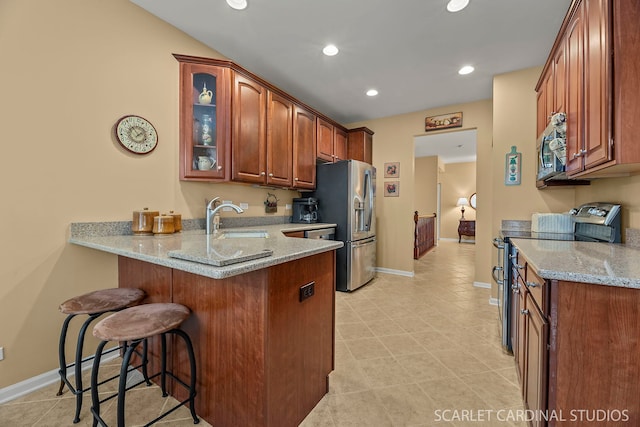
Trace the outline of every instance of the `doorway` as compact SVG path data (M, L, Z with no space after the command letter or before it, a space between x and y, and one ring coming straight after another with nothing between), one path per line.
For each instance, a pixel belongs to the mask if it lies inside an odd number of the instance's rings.
M414 210L418 211L420 215L429 215L436 212L436 244L440 239L453 240L458 240L457 230L460 217L460 207L456 206L457 200L462 197L469 198L476 190L477 132L475 128L466 130L443 132L435 134L427 134L414 137L414 175L415 179ZM475 212L467 212L475 217Z

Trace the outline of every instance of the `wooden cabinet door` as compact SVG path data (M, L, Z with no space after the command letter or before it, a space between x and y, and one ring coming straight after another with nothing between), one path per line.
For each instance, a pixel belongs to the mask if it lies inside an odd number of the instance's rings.
M266 180L267 184L275 185L285 187L291 187L293 183L292 174L293 138L293 104L290 100L268 90L267 113L267 143L266 141L267 176Z
M553 107L552 112L566 112L565 90L566 76L565 44L560 42L554 55L554 86L553 93L554 91Z
M372 164L372 148L373 132L368 129L363 127L363 128L352 129L348 131L347 146L347 158L357 160L363 161L369 164Z
M345 160L347 157L347 135L346 131L336 127L334 127L334 161Z
M584 37L585 84L584 101L585 123L584 130L585 170L611 159L611 154L609 148L611 121L611 101L609 96L611 92L610 45L609 27L610 17L608 0L591 0L585 2Z
M293 188L315 189L316 183L316 115L297 105L293 105Z
M234 79L232 103L232 114L233 118L232 133L232 180L254 183L266 183L266 96L267 90L262 86L238 73L234 73Z
M526 322L526 364L524 382L525 380L525 401L528 409L538 414L547 409L547 374L548 352L547 348L549 324L542 315L534 303L530 293L526 298L526 308L523 317ZM546 425L545 421L541 419L537 419L532 422L532 427L542 427Z
M526 379L525 373L526 361L526 343L527 323L523 313L526 308L526 297L528 292L524 283L521 279L518 279L519 288L516 317L516 324L512 326L516 327L516 334L517 342L513 349L516 363L517 374L521 385L521 391L524 399L526 399L525 391L526 391L525 383Z
M180 161L179 168L181 180L195 181L226 180L230 179L230 172L228 151L229 131L230 81L230 70L222 67L185 62L180 60ZM209 158L213 167L200 169L198 160L202 157ZM210 91L212 96L208 96Z
M317 151L316 158L330 162L334 162L334 126L330 123L320 118L317 118L317 125L316 129L317 133Z
M554 68L552 63L546 71L541 85L537 95L537 135L540 135L549 122L549 117L554 111Z
M569 175L579 172L583 169L583 154L582 149L583 134L582 127L584 118L583 109L583 49L584 25L583 20L584 2L581 2L568 26L566 38L566 49L565 56L567 69L566 74L566 116L567 120L566 143L567 161L566 170Z

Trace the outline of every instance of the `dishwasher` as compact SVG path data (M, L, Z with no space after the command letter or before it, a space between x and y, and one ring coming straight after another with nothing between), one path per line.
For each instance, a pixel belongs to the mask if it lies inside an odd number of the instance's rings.
M304 230L304 237L307 238L312 239L335 240L335 228L331 227L332 228L327 228L308 230Z

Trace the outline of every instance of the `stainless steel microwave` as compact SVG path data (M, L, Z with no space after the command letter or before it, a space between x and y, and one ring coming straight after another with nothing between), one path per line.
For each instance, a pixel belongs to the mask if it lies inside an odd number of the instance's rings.
M565 170L566 160L566 115L563 113L557 113L551 116L549 123L538 139L537 144L538 163L537 174L537 180L562 179L566 178Z

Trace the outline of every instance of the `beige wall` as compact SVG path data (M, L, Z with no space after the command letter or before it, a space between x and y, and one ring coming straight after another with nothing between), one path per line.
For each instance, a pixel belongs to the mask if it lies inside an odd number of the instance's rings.
M391 198L378 195L376 210L378 221L378 266L384 268L401 272L413 272L413 214L415 206L414 136L424 135L424 117L459 111L463 111L463 129L477 129L477 157L478 171L490 170L492 134L492 100L485 100L470 103L461 104L350 124L349 127L366 126L375 132L373 139L373 162L378 171L378 182L384 182L382 171L385 162L400 162L400 196ZM479 204L477 214L477 230L476 240L490 242L491 230L491 217L489 200L491 200L491 176L487 173L476 173L476 182ZM489 283L490 273L491 254L488 247L486 251L478 251L476 258L475 281ZM484 206L482 200L487 200Z
M204 197L221 194L226 200L250 203L249 216L264 215L263 203L269 190L241 185L179 182L178 177L178 111L179 67L171 53L177 53L222 58L218 54L126 0L94 1L77 0L51 1L1 0L0 5L0 49L2 76L0 82L0 127L3 142L0 169L2 185L2 205L0 221L4 226L0 257L0 345L5 349L5 359L0 362L0 388L57 368L57 339L64 316L58 312L58 305L67 298L96 289L117 286L116 256L67 244L70 222L92 221L131 220L132 211L146 206L163 211L174 210L187 218L204 217ZM149 156L135 156L121 149L111 134L117 118L127 114L138 114L150 120L159 132L159 145ZM285 215L284 205L299 193L279 190L276 194L280 202L278 215Z
M430 215L436 212L437 208L437 193L438 171L438 156L423 157L415 158L414 195L414 206L420 215Z
M469 198L476 190L476 162L464 162L462 163L448 163L444 165L444 171L439 174L439 181L441 184L441 232L440 237L447 239L458 239L458 235L457 231L461 214L461 208L456 206L458 198L463 197ZM476 220L476 211L470 207L465 207L465 219L472 220ZM465 240L469 237L463 237Z

